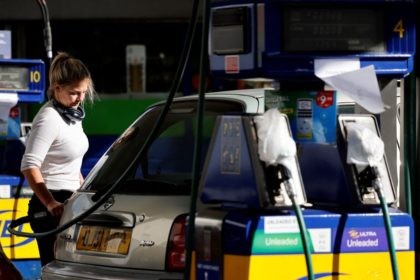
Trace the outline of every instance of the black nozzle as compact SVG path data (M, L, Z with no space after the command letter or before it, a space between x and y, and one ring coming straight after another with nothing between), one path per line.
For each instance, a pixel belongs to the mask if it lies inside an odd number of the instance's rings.
M361 186L365 188L373 186L373 182L379 178L379 171L377 167L375 166L368 166L360 172L357 177L357 179L359 186Z
M292 178L292 174L289 168L282 164L281 164L277 167L279 168L279 172L281 176L281 183L287 181Z

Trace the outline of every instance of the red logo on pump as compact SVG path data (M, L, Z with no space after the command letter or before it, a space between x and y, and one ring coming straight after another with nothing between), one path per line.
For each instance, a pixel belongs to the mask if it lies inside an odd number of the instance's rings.
M233 55L229 56L225 56L225 72L229 74L234 74L239 73L239 56L237 55Z
M326 108L332 106L334 102L334 92L332 91L319 91L316 96L316 105L322 108Z

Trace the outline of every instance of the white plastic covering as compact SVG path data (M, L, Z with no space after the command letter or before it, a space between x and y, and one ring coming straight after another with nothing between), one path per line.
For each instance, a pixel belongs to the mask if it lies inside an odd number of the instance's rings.
M258 145L258 151L260 159L268 165L275 165L282 164L290 168L290 164L294 164L294 158L296 154L296 144L292 137L291 137L286 117L278 111L279 110L274 108L267 111L262 115L254 118L257 127Z
M349 164L364 165L377 166L383 157L384 153L384 144L381 138L375 133L369 129L357 123L349 123L346 125L347 133L347 163Z
M292 172L287 184L281 184L279 187L279 195L274 197L276 206L292 206L291 195L295 197L297 204L301 205L306 203L303 184L301 178L296 155L297 150L295 141L292 137L287 116L279 112L278 108L274 108L267 111L262 115L256 116L254 119L257 128L258 146L258 152L260 160L265 162L266 165L274 165L272 166L282 165Z

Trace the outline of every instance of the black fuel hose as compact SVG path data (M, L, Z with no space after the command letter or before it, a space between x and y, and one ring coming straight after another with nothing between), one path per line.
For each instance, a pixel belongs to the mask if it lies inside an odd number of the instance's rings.
M44 31L43 29L44 37L44 43L47 56L48 59L50 64L51 64L53 54L52 47L52 35L50 21L49 12L46 1L44 0L36 0L41 9L42 14L44 22Z
M198 186L200 174L200 165L203 123L204 107L204 96L206 88L207 68L207 62L208 56L207 52L209 28L209 15L210 9L209 4L209 0L203 0L202 7L202 30L201 39L200 62L200 68L199 97L197 107L197 118L196 135L194 151L193 166L190 201L190 209L188 217L188 223L186 241L186 253L185 262L186 266L184 272L184 280L189 280L190 278L193 245L194 241L196 207L198 192Z

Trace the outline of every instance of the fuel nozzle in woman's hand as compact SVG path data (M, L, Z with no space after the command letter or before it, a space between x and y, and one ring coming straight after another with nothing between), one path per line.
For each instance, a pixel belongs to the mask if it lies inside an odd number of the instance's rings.
M64 204L59 202L55 200L53 200L47 205L47 209L48 211L52 216L60 218L63 212L64 208Z

